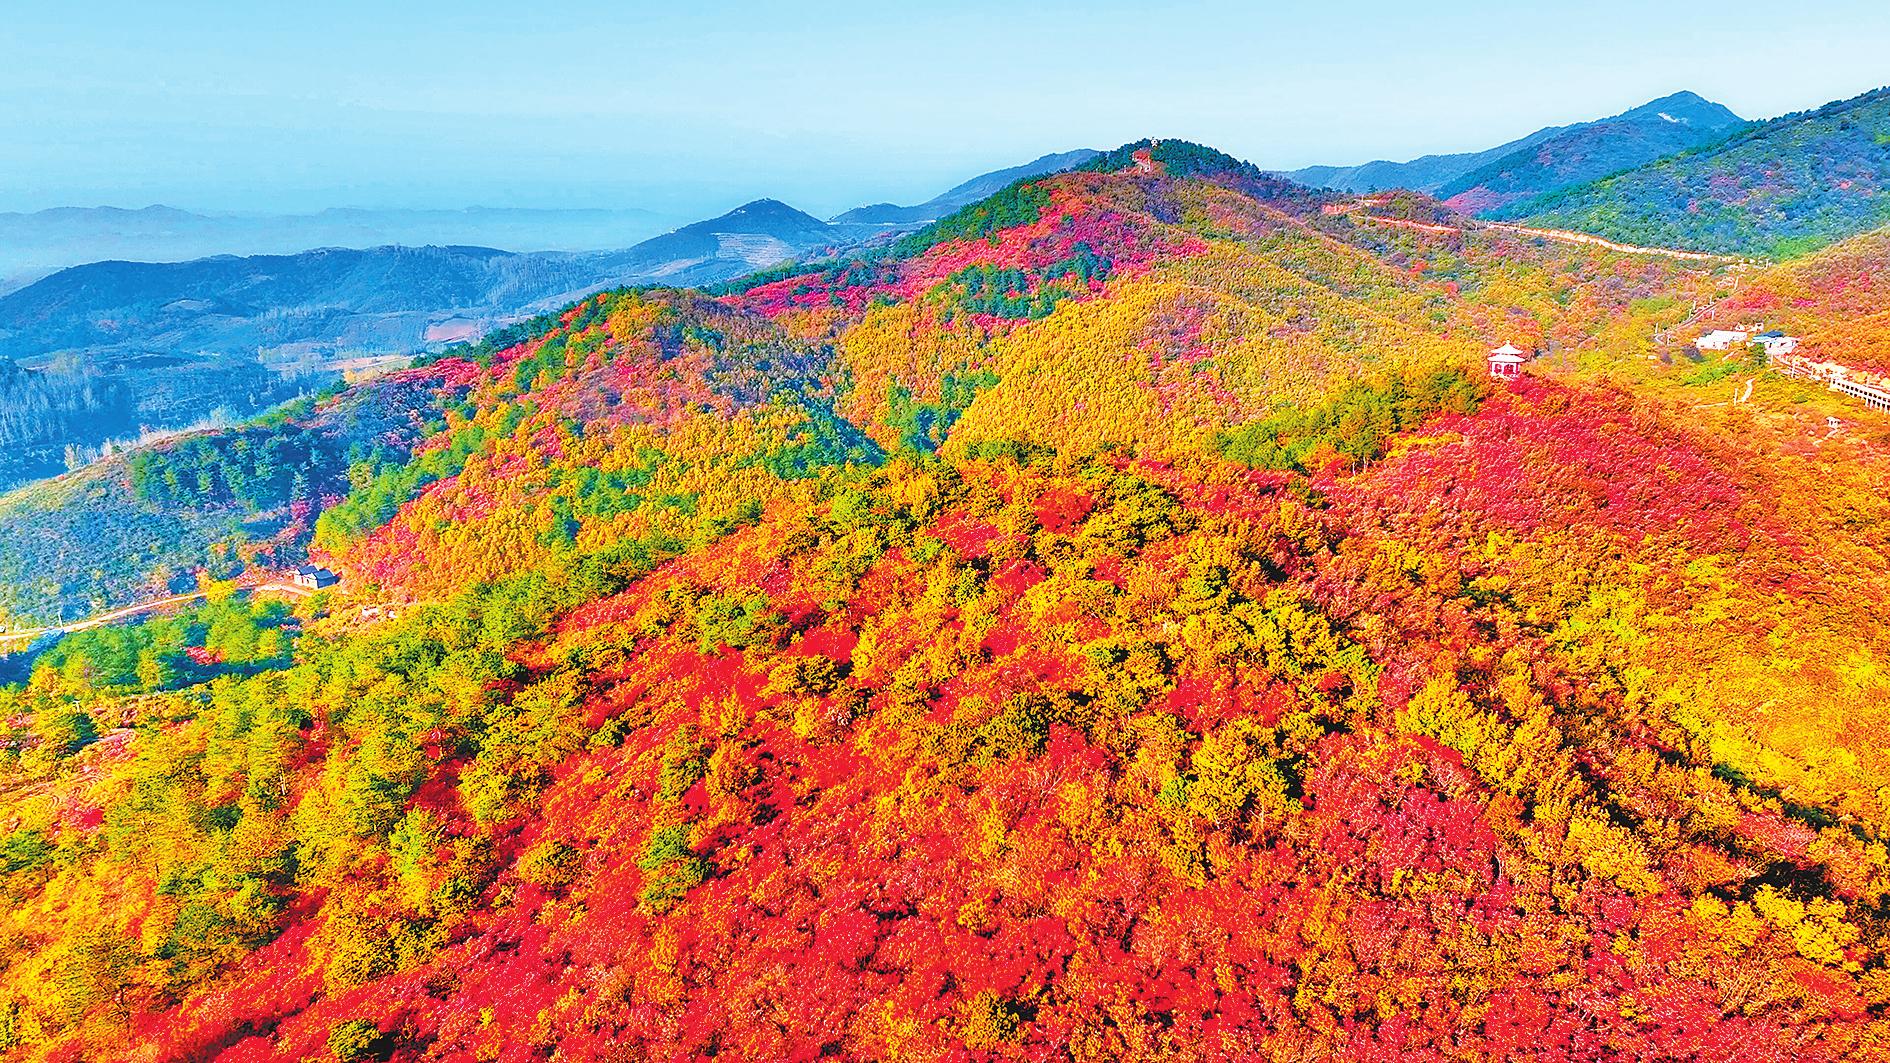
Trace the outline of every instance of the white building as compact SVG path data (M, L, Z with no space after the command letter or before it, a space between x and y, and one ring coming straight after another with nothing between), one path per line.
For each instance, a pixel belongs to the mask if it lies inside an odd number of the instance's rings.
M1491 351L1488 356L1489 374L1492 379L1511 380L1519 378L1521 365L1526 359L1526 354L1509 343Z
M1826 384L1828 388L1862 402L1870 408L1890 413L1890 380L1874 372L1854 370L1839 363L1828 361L1814 361L1805 356L1786 354L1781 356L1772 365L1786 375Z
M1695 344L1698 349L1704 351L1725 351L1737 346L1744 346L1750 337L1747 331L1721 330L1717 329L1708 332L1700 337Z
M1771 356L1792 355L1797 349L1800 342L1798 338L1784 334L1782 331L1773 330L1756 335L1753 339L1762 344L1767 355Z

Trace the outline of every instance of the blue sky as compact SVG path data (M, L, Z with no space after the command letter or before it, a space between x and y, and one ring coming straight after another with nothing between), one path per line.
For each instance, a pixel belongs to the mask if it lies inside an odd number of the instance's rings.
M1277 168L1485 147L1545 125L1600 117L1685 87L1759 118L1854 95L1890 80L1890 3L1589 3L1584 10L1475 2L1428 6L1371 0L1340 4L954 2L950 4L681 2L480 3L475 0L310 0L287 14L271 3L10 0L0 11L0 210L155 202L211 210L302 210L333 206L641 206L692 218L771 194L823 216L869 200L918 201L974 173L1075 146L1109 147L1145 135L1188 137Z

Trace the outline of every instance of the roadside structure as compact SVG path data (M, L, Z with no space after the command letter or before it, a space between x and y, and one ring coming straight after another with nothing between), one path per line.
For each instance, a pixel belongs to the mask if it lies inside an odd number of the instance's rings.
M1782 374L1824 384L1830 389L1860 401L1870 408L1890 413L1890 374L1848 366L1832 361L1816 359L1806 355L1788 353L1771 358L1769 363Z
M292 582L297 586L312 590L324 589L337 585L340 581L340 577L327 568L310 564L306 564L296 569L292 575Z

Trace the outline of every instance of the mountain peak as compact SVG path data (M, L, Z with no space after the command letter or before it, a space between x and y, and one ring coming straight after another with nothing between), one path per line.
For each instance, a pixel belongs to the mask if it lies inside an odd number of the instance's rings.
M804 234L818 231L824 234L828 227L826 223L781 201L771 198L763 198L748 202L718 217L684 227L681 232L704 230L717 232L730 231L784 235L790 233Z
M1149 162L1158 166L1162 172L1175 176L1196 176L1214 174L1249 174L1257 176L1262 173L1256 166L1214 148L1180 139L1144 138L1100 155L1083 165L1080 169L1106 172L1126 169L1137 164L1139 155L1145 154Z
M1719 106L1706 98L1690 90L1680 90L1649 102L1645 107L1663 106L1700 105Z
M751 217L760 216L808 218L812 220L811 216L779 200L771 198L761 198L746 203L727 213L722 217Z
M1625 112L1610 121L1654 118L1675 123L1681 123L1708 130L1727 128L1741 123L1745 120L1723 105L1707 99L1689 90L1682 90L1654 100Z

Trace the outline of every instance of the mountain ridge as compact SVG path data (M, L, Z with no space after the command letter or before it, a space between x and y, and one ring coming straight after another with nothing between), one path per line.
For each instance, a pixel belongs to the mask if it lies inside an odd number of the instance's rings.
M1656 100L1617 116L1567 129L1532 146L1505 154L1441 186L1435 193L1451 207L1470 214L1488 214L1517 201L1626 170L1664 156L1702 147L1736 133L1748 124L1729 109L1686 91Z
M1501 217L1592 232L1613 238L1714 252L1791 257L1890 222L1890 86L1751 125L1711 143L1589 182L1511 203L1498 212Z
M1064 171L1087 163L1101 153L1093 149L1075 149L1064 152L1050 153L1026 163L990 172L963 182L921 204L906 206L884 203L853 208L834 217L832 221L843 224L868 224L890 229L931 223L1018 180Z
M556 308L591 290L630 284L699 285L726 280L787 260L827 254L858 242L881 240L921 227L919 222L823 222L778 200L763 198L614 251L519 252L465 245L322 246L278 255L214 255L182 262L148 263L115 258L71 267L0 292L0 359L18 359L28 371L0 375L0 423L17 422L0 434L0 489L59 472L123 441L212 419L249 416L271 403L319 388L342 372L371 371ZM1093 151L1055 154L959 183L920 212L931 213L1010 183L1019 174L1088 160ZM104 214L191 224L203 217L155 204L138 210L106 208ZM452 220L470 214L531 221L538 213L479 208L463 212L422 212ZM335 207L318 216L347 226L375 213ZM45 213L95 218L100 210L71 208Z
M304 214L203 213L154 203L141 208L101 207L58 207L32 212L0 212L0 288L18 287L62 269L98 261L186 261L218 255L285 255L322 247L461 245L492 246L520 252L605 250L628 246L659 232L665 219L656 213L635 209L545 209L473 207L461 209L406 210L338 207Z
M1553 151L1557 140L1605 138L1609 132L1648 129L1667 133L1632 156L1635 164L1669 152L1666 145L1692 143L1743 120L1723 106L1684 89L1606 118L1539 129L1518 139L1483 151L1429 155L1403 163L1380 160L1355 166L1314 166L1285 173L1303 183L1357 192L1407 188L1449 199L1478 187L1472 176L1488 169L1492 179L1514 169L1533 152ZM1582 179L1600 176L1626 166L1603 163L1601 173L1584 172ZM1690 137L1661 128L1677 125L1696 130Z

